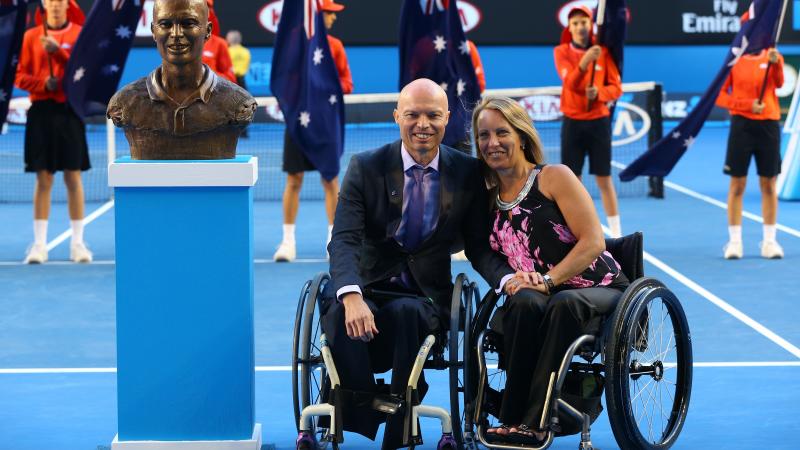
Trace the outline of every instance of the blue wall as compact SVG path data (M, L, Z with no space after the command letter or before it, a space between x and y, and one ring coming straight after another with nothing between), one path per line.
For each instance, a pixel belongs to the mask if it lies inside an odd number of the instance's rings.
M728 50L728 46L626 46L625 82L650 81L662 82L667 92L703 92L719 70ZM479 49L485 68L488 88L503 88L549 86L561 84L554 69L551 47L496 47L486 46ZM398 69L398 52L396 47L348 47L347 52L354 79L355 93L380 93L397 91ZM253 48L251 70L247 77L248 87L257 96L269 95L268 85L272 54L272 48ZM123 85L145 75L161 62L155 48L134 48L131 53L122 78ZM786 54L800 54L800 45L786 45L779 49ZM25 95L17 91L15 95Z

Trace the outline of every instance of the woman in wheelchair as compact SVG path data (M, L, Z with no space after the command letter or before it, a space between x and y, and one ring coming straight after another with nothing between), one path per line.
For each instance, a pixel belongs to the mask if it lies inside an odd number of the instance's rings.
M493 225L489 238L491 247L506 258L513 269L526 274L524 283L515 278L508 281L509 296L493 317L489 326L503 336L504 364L507 378L499 415L502 426L488 429L486 433L494 439L527 444L538 444L545 438L544 409L551 373L556 372L568 347L579 336L599 329L602 317L612 311L629 282L610 253L606 251L603 233L593 202L578 178L564 165L544 165L541 141L525 110L511 98L483 98L474 111L472 122L478 157L484 161L486 183L492 188L490 212Z

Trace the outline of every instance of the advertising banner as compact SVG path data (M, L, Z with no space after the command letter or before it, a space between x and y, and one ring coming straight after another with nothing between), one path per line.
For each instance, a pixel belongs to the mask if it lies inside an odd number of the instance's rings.
M629 0L628 44L728 45L740 26L739 18L749 6L750 0ZM459 12L467 37L480 45L554 45L564 24L568 8L574 5L585 4L594 7L597 0L537 0L533 1L457 0ZM337 20L331 32L348 45L397 45L401 0L340 0L346 10L337 13ZM251 46L269 46L273 44L282 7L283 0L216 0L214 5L223 33L234 28L242 32L245 44ZM800 0L791 0L789 4L781 39L781 43L800 43L800 14L795 17L794 10L800 7ZM152 0L145 0L145 7L137 34L137 45L152 45L149 35L149 26L152 19ZM89 10L93 0L78 0L84 10ZM437 2L456 1L452 0L429 0Z

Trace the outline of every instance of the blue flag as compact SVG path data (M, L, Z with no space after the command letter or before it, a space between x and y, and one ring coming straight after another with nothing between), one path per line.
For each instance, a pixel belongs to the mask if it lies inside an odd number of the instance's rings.
M776 39L775 35L782 10L783 0L754 0L749 9L747 19L735 37L722 67L703 96L691 112L669 133L622 171L619 176L622 181L630 181L641 175L665 177L671 171L685 152L694 142L704 123L714 106L722 86L734 64L746 53L755 53L774 46Z
M25 30L27 6L27 0L0 0L0 125L5 121L9 108L20 51Z
M65 93L72 108L80 116L105 115L108 102L117 90L127 58L133 42L138 21L141 17L144 0L96 0L91 9L69 58L63 82Z
M331 180L339 174L341 157L344 145L344 112L343 95L339 78L330 50L318 0L294 0L284 2L274 46L270 83L271 90L277 99L285 121L289 137L303 149L305 155L325 180Z
M598 28L597 44L604 46L608 51L618 69L621 77L623 73L624 53L624 44L627 33L628 14L625 0L606 0L605 5L605 11L603 23Z
M463 29L455 0L404 0L401 11L399 44L400 56L400 68L399 89L417 78L428 78L441 85L447 93L450 113L450 117L443 142L447 145L453 145L469 139L468 133L471 117L471 110L480 98L480 90L470 56L470 51Z

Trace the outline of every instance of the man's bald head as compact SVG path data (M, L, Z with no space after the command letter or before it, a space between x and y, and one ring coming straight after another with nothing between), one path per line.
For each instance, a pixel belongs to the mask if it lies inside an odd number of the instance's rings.
M449 116L447 96L445 92L438 84L428 79L417 79L405 86L399 96L397 106L394 112L394 118L400 129L401 138L406 149L417 162L423 165L427 165L437 153L439 145L443 140Z
M397 109L401 109L401 103L406 102L413 98L429 98L435 101L441 102L445 111L448 111L448 104L447 95L440 85L429 79L421 78L408 83L400 92L398 99Z

